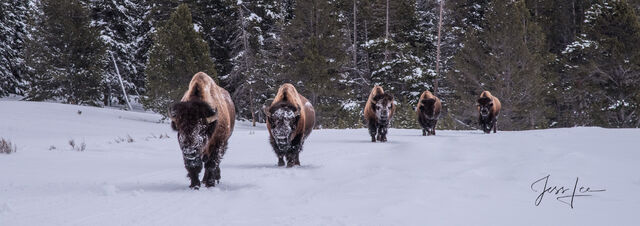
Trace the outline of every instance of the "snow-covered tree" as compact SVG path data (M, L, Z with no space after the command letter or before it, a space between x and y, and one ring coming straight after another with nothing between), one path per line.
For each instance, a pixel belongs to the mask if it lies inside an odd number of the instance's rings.
M575 125L597 125L609 127L640 127L640 68L640 23L637 15L627 1L597 0L585 13L585 19L584 32L573 43L569 44L563 52L565 76L562 80L563 100L564 104L571 107L571 117Z
M79 0L44 0L31 3L35 9L31 15L35 18L31 21L32 27L28 30L29 35L25 47L25 60L29 84L27 92L27 97L32 100L48 100L53 99L73 104L99 105L104 87L103 73L106 63L104 44L99 37L99 31L96 27L92 26L89 11Z
M0 3L0 33L0 97L10 94L21 94L23 88L24 58L22 54L25 36L27 19L27 1L4 1Z
M547 107L544 103L543 95L548 85L541 72L547 61L547 53L544 47L544 35L527 10L523 1L495 0L490 3L489 8L486 12L486 23L481 29L475 28L467 32L463 43L463 47L455 58L455 70L450 75L454 83L457 97L460 104L454 109L470 122L475 122L477 113L473 107L478 95L484 90L488 90L502 101L502 109L500 115L500 127L506 129L530 129L548 126L545 113Z

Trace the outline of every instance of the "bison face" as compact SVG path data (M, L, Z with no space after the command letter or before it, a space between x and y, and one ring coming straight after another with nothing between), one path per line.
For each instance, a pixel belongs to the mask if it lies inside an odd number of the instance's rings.
M290 144L294 136L294 132L296 131L298 122L300 118L300 113L298 109L293 106L289 105L283 105L281 106L274 106L268 110L267 118L269 121L271 134L274 140L278 147L288 147Z
M436 100L434 99L425 99L421 101L420 111L422 112L427 119L432 120L436 119L437 116L435 114L435 104Z
M478 108L479 112L482 117L487 117L490 113L492 106L493 108L493 103L491 99L487 97L483 97L478 99Z
M375 115L379 122L385 123L389 121L391 117L392 113L393 103L393 98L394 97L389 94L385 93L386 94L381 94L374 97L373 102L374 100L374 106L373 104Z
M204 102L200 101L189 101L187 102L181 102L174 105L170 108L171 125L174 130L177 131L178 141L185 160L195 160L199 159L206 144L215 129L217 122L217 112Z

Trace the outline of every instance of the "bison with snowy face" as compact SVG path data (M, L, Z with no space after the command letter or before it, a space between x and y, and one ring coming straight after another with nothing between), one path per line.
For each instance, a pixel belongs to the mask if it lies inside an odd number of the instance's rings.
M493 128L495 134L497 130L497 121L501 106L499 99L491 95L490 91L483 91L480 96L480 97L477 101L478 105L479 117L479 123L482 129L486 133L490 133Z
M419 123L423 129L423 136L432 135L436 135L435 129L442 106L440 99L428 91L424 91L420 97L416 110L418 118Z
M311 132L315 123L315 112L313 107L307 99L298 93L293 85L286 83L280 87L276 96L270 106L264 110L267 117L267 128L269 132L271 145L278 158L278 166L285 166L284 157L286 157L287 167L292 167L296 165L300 165L299 154L302 150L304 142Z
M394 97L388 93L385 93L382 87L376 85L372 90L365 106L364 113L365 121L368 126L371 137L371 142L376 142L376 140L383 142L387 142L387 131L391 120L395 111Z
M179 103L174 104L169 111L172 127L178 134L178 141L183 154L184 163L191 181L190 188L199 189L201 182L199 179L199 174L204 166L205 170L202 182L208 187L214 186L221 179L219 163L227 148L228 140L233 131L235 116L235 108L228 92L222 88L216 85L212 78L202 72L195 74L189 85L189 89L184 95Z

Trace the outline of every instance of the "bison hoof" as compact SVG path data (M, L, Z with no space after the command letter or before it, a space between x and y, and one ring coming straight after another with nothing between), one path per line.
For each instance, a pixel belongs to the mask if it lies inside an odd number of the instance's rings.
M285 162L281 159L279 159L278 164L279 167L285 166Z
M190 188L194 190L199 190L200 186L201 185L191 185Z
M211 187L215 187L216 183L215 179L214 181L206 182L205 185L207 188Z

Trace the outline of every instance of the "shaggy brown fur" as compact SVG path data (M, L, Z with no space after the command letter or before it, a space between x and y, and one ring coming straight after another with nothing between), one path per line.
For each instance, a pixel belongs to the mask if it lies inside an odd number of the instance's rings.
M365 122L368 126L371 137L373 143L377 140L382 142L386 142L387 138L386 136L389 123L392 118L395 111L395 107L394 100L393 96L388 93L385 93L382 87L376 85L372 90L366 103L364 111L364 116Z
M430 135L436 135L435 129L441 109L442 108L440 99L434 95L429 91L424 91L420 97L419 101L416 108L416 112L418 117L418 120L423 129L423 136Z
M485 133L490 133L493 128L495 134L497 131L497 121L499 113L501 109L501 103L498 98L494 97L489 91L483 91L477 101L478 103L479 119L479 123Z
M204 162L205 172L203 181L207 187L214 186L217 181L219 184L220 174L219 163L226 151L229 138L233 131L235 119L235 107L228 92L214 83L212 78L202 72L200 72L194 75L189 85L189 89L183 96L180 102L173 105L170 111L170 115L172 122L172 128L178 132L178 140L183 153L185 165L189 173L188 175L191 180L191 187L197 189L200 185L199 174Z
M267 126L270 137L270 142L278 158L278 165L283 167L285 156L287 161L287 167L291 167L295 165L300 165L299 154L306 139L312 131L315 123L315 111L311 103L303 96L299 94L293 85L286 83L280 87L276 96L269 107L264 110L267 117Z

